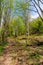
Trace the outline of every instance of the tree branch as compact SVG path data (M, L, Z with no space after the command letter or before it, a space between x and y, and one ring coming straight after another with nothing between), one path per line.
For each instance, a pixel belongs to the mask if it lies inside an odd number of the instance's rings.
M40 1L43 5L43 1L40 0Z
M27 9L29 10L37 13L38 12L32 9Z
M42 13L43 11L36 1L34 0L33 0L35 3L39 8Z
M35 4L34 3L35 2L31 2L34 4L35 9L36 7L37 12L39 15L39 16L43 22L43 19L40 14Z

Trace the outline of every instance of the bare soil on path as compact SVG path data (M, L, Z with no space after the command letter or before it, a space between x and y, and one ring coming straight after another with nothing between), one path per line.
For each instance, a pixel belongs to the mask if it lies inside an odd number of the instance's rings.
M37 46L36 47L34 46L25 46L17 43L17 41L16 43L14 39L8 39L9 44L4 48L3 54L4 55L0 56L0 65L43 65L43 48L41 48ZM38 56L38 54L39 54L39 55Z

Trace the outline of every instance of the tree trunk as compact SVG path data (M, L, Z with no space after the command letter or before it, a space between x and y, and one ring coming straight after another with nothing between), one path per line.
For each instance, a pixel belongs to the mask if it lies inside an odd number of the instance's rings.
M28 15L28 10L26 10L25 15L25 20L26 32L26 45L28 43L28 39L29 33L29 24L28 19L29 13Z

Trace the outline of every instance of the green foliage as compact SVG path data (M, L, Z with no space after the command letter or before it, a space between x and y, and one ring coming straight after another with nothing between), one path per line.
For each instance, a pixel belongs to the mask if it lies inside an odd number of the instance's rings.
M29 57L30 59L34 59L35 61L35 58L38 62L40 60L40 56L38 52L33 52L35 53L31 53Z
M16 5L16 9L25 10L29 7L29 2L23 1L22 0L18 1L20 0L16 1L18 0L15 1Z
M2 55L3 51L3 46L0 46L0 55Z
M11 34L12 35L16 35L17 36L18 35L25 34L25 26L24 21L19 15L18 18L13 19L11 23L10 21L9 28L9 30Z
M30 27L29 26L30 30L30 34L34 34L38 33L39 34L43 33L43 22L39 19L41 18L38 18L29 23Z
M3 53L4 47L8 45L8 42L6 41L2 43L2 40L0 43L0 55L4 54Z
M9 27L9 31L10 35L19 36L17 35L22 35L26 33L26 28L24 20L21 16L17 16L19 17L15 18L10 22ZM41 18L38 18L29 23L29 33L32 34L43 34L43 22L39 19Z
M29 8L29 2L27 2L24 0L25 1L21 0L14 0L14 7L15 5L14 10L15 16L19 16L17 15L23 16L24 19L26 17L24 16L26 11L24 11L28 9L26 8ZM28 1L29 0L27 0L27 1Z
M1 34L2 30L0 26L0 44L1 42Z
M25 10L29 7L29 2L22 2L21 5L22 10L26 11Z

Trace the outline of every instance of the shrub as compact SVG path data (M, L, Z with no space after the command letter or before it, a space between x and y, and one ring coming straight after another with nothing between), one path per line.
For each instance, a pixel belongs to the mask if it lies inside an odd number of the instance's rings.
M39 19L41 18L38 18L29 23L29 26L30 34L42 34L43 32L43 22Z

